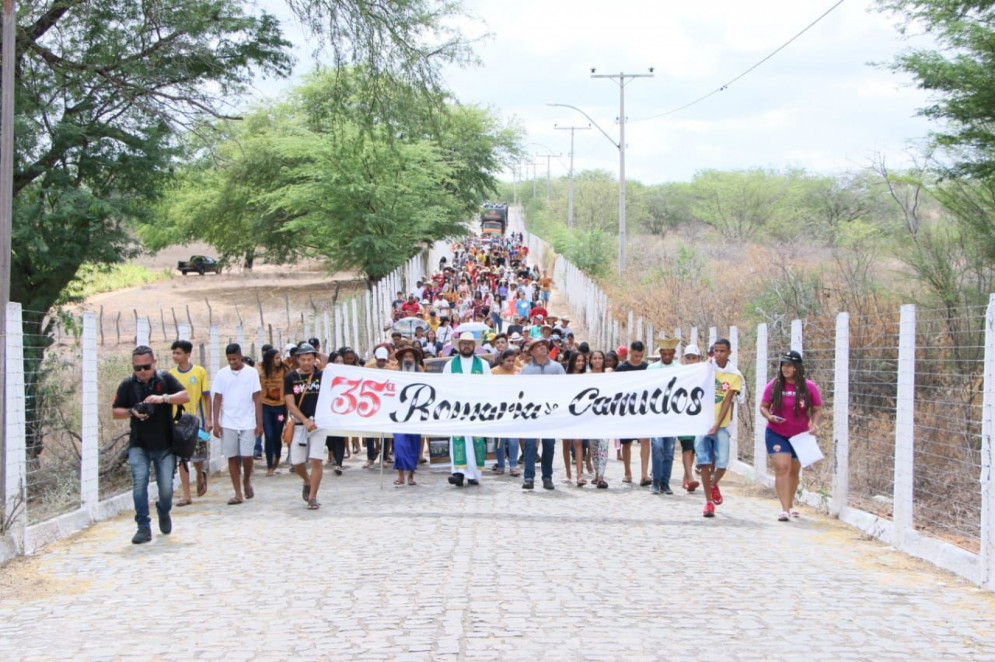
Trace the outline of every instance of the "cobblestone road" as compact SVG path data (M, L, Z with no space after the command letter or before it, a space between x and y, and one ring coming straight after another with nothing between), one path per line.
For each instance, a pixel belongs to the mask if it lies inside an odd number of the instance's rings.
M713 521L701 518L701 495L651 496L647 489L622 485L620 462L609 462L609 491L567 486L558 467L556 492L522 492L519 478L486 476L480 488L452 489L443 470L420 471L418 487L393 488L389 473L381 492L377 473L360 469L357 459L340 478L326 474L319 511L307 512L299 494L299 480L287 474L256 478L256 499L239 506L225 506L231 488L225 476L213 478L208 496L176 511L174 534L137 547L129 544L134 527L129 515L108 521L0 569L0 660L232 660L405 659L684 660L995 659L995 599L955 577L906 558L842 525L806 510L800 522L777 523L775 502L730 477L726 501Z

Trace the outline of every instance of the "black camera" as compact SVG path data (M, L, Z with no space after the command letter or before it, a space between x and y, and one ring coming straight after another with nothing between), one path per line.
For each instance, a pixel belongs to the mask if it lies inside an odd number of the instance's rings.
M137 414L142 415L149 416L153 414L155 410L154 404L142 402L135 405L133 409Z

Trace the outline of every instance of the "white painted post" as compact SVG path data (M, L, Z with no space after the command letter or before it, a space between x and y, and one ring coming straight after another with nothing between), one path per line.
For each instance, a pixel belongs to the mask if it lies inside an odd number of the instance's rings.
M150 346L150 336L151 330L149 319L146 317L139 317L136 321L136 346L141 345Z
M732 416L729 427L730 439L730 457L734 460L739 460L739 455L738 449L739 443L739 437L738 422L740 406L739 398L744 396L740 393L735 402L732 411ZM730 361L738 367L738 327L734 326L729 326L730 356ZM743 383L744 391L747 385Z
M215 384L221 355L220 337L218 325L209 327L209 338L207 352L208 364L205 368L210 376L210 384ZM208 473L215 473L221 470L221 463L222 459L220 438L212 434L208 443L209 449L208 459L209 465Z
M628 346L632 341L634 337L633 331L634 321L634 313L630 310L627 316L627 323L626 332L627 336L625 345Z
M335 341L335 345L337 348L346 346L344 340L342 329L342 317L341 304L335 309L333 311L335 316L334 319L334 325L333 329Z
M697 326L692 326L690 330L690 343L692 344L699 345L699 349L702 349L703 353L706 353L707 348L701 348L699 344L699 334Z
M717 328L713 326L709 327L708 334L709 339L708 342L708 346L712 347L718 338L717 333ZM704 353L707 354L709 348L702 348Z
M757 328L755 378L754 409L755 424L754 429L754 469L757 480L761 479L767 475L767 457L765 440L766 428L766 421L762 416L760 410L762 396L768 380L768 327L767 323L760 323Z
M657 354L656 345L656 341L654 325L648 322L647 327L646 335L648 348L647 346L647 351L653 354Z
M323 335L322 342L326 345L325 350L327 354L338 349L339 345L336 345L332 347L328 346L333 344L333 341L331 333L329 312L326 309L323 313Z
M95 509L99 501L98 462L99 448L98 381L96 314L86 311L83 315L83 326L81 338L81 366L82 372L81 395L81 465L80 472L81 506L90 512L92 518L95 514Z
M646 341L643 331L643 316L638 316L636 323L636 341Z
M833 419L833 442L834 450L833 483L830 505L830 514L838 517L844 507L848 505L849 480L848 467L849 443L849 314L844 312L837 315L836 326Z
M796 319L791 322L791 342L790 349L803 354L803 325L801 320Z
M266 340L265 329L261 327L257 327L256 334L256 346L261 350L262 346L266 344ZM275 349L278 349L282 354L282 346ZM262 356L262 351L259 351L260 360Z
M20 303L8 302L6 310L6 415L5 419L6 451L3 467L5 474L5 518L10 524L10 539L17 553L24 553L26 549L27 494L26 485L26 425L22 309Z
M351 342L354 336L350 334L349 313L349 307L347 302L344 302L341 306L341 319L340 326L342 327L343 339L345 345L354 348L359 356L363 356L362 349L352 342Z
M680 327L674 328L674 336L678 341L678 345L676 349L676 356L679 361L683 361L683 351L684 347L682 339L682 331Z
M242 350L243 354L246 354L245 338L245 334L244 327L238 326L236 329L236 342Z
M980 541L981 585L991 591L995 591L995 485L993 485L993 425L995 425L995 294L991 294L986 313L982 420L981 472L980 477L981 501Z
M358 306L358 298L354 296L351 300L351 335L355 342L358 351L365 351L369 348L360 348L359 346L361 342L359 331Z
M373 318L374 314L374 310L370 290L364 293L363 305L366 315L366 328L367 346L371 346L375 343Z
M181 323L177 325L177 330L178 340L191 340L191 326L187 323Z
M913 531L914 426L914 411L916 306L912 303L901 306L896 406L893 511L893 517L896 547L903 551L906 547L906 535Z

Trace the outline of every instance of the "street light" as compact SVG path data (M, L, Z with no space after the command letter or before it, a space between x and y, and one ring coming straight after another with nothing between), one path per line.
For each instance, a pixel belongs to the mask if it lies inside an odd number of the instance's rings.
M619 85L620 95L619 118L619 138L618 143L585 112L579 108L568 104L552 103L546 103L550 106L558 106L570 108L579 112L583 115L619 150L619 233L618 272L621 276L625 270L626 254L626 216L625 175L625 124L624 91L625 85L633 79L654 77L653 68L649 67L649 73L643 74L597 74L596 69L591 67L591 78L610 78Z

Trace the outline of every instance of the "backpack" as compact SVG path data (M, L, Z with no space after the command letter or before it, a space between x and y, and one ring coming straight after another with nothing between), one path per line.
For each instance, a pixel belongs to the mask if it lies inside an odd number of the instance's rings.
M187 461L193 456L199 436L201 424L199 417L184 412L184 407L176 404L177 412L173 418L170 451L182 461ZM151 386L152 393L165 393L165 380L161 371L157 371ZM141 385L135 382L134 387L136 402L142 402L144 399Z
M173 421L173 430L171 450L180 460L187 461L193 456L199 437L201 426L200 418L185 412L182 405L178 405L176 414Z

